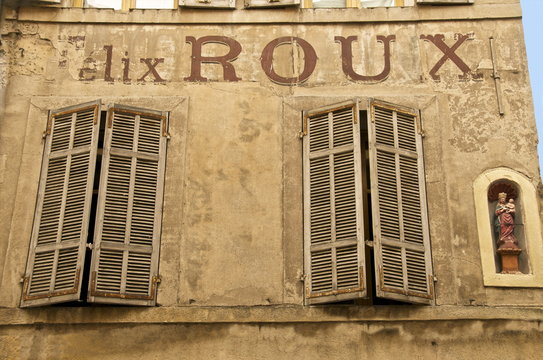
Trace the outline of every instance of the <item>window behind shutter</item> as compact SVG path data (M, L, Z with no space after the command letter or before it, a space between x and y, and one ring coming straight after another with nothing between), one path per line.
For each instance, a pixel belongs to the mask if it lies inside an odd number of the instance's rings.
M306 281L306 302L310 304L354 299L366 296L366 286L364 272L365 261L363 235L362 202L362 185L359 119L357 102L352 101L327 108L315 110L304 114L304 130L307 134L304 138L304 242Z
M89 302L122 303L137 305L155 305L156 287L159 281L158 272L158 260L160 240L164 173L167 132L167 115L160 112L117 105L115 105L108 113L96 224L89 296Z
M100 101L59 109L51 112L46 132L46 139L29 255L24 282L21 306L32 306L78 300L81 287L81 274L87 240L99 127Z
M375 252L377 296L399 300L422 303L432 303L434 297L425 191L421 138L418 129L419 125L417 113L413 110L373 100L370 104L370 114L368 118L372 204Z

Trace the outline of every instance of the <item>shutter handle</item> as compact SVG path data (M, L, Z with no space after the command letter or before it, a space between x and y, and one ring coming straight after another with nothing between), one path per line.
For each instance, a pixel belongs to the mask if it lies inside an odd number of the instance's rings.
M374 246L374 242L370 240L365 240L365 244L369 247L373 248Z

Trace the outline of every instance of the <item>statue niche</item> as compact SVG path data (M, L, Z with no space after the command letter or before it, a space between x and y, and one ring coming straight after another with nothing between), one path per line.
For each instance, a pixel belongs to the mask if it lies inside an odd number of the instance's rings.
M524 257L521 258L522 248L519 244L519 239L523 237L521 218L521 213L517 203L518 193L516 186L512 183L504 180L493 183L489 188L488 195L489 207L492 213L493 222L493 235L496 258L497 272L504 274L519 274L524 272L522 270Z

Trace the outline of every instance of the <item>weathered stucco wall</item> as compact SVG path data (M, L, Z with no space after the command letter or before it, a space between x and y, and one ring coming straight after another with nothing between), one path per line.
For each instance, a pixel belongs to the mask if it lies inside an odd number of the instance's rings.
M527 176L535 187L539 182L535 124L517 1L504 1L492 15L505 18L485 19L492 3L483 1L473 7L454 9L451 18L460 17L458 10L469 12L471 20L446 20L446 7L435 9L409 8L404 19L398 11L378 11L359 24L348 14L345 23L313 23L309 10L300 16L303 24L291 24L293 10L273 10L273 20L259 10L250 24L246 14L211 25L181 24L174 14L162 24L138 23L137 13L120 14L125 24L112 23L113 11L21 9L18 22L12 12L3 24L0 63L0 84L6 100L0 131L0 260L0 306L15 312L19 302L32 225L48 110L98 99L105 105L116 102L170 112L170 136L167 158L158 299L162 307L224 306L224 314L232 312L228 306L243 306L291 304L303 306L303 248L301 118L302 111L354 98L375 98L420 109L424 131L424 156L437 305L510 306L543 306L543 289L484 287L472 190L473 181L488 168L507 167ZM438 318L430 328L422 319L384 324L379 321L329 324L291 323L261 325L262 319L246 324L186 324L181 320L165 327L148 323L167 319L167 315L130 324L89 324L79 317L73 321L79 325L54 324L54 309L44 308L46 326L36 325L37 312L25 312L30 318L13 327L4 319L1 332L4 354L22 354L27 358L77 358L78 343L101 344L104 350L95 349L97 358L118 345L117 358L148 358L151 354L167 358L197 358L204 348L213 350L218 358L285 358L300 350L307 356L388 358L407 353L443 359L470 353L486 359L488 346L499 348L503 357L535 359L542 350L541 314L534 320L502 318L480 319L471 315L460 321ZM307 80L295 86L272 82L260 64L263 50L272 40L290 35L307 41L317 53L317 65ZM225 36L241 44L241 53L231 62L239 81L224 81L221 65L203 64L201 73L209 82L190 82L192 46L186 39L206 36ZM342 70L341 46L334 37L358 36L353 47L355 73L376 76L385 68L384 43L377 41L377 35L396 35L390 46L390 72L382 79L352 81ZM283 77L298 77L304 68L304 54L297 46L281 45L274 53L274 70ZM494 37L505 113L500 117L488 38ZM440 34L454 54L437 66L444 54L437 44L420 37ZM203 46L202 56L221 56L228 53L228 46L214 42ZM132 344L139 344L127 353L120 334ZM109 315L116 314L116 308L102 310ZM207 23L215 16L202 12ZM77 312L90 313L92 308L80 308ZM340 10L327 10L333 18ZM154 12L141 12L143 20ZM398 14L397 22L385 22ZM103 24L93 22L102 15ZM287 310L277 307L276 315ZM35 346L26 347L29 338Z
M460 321L437 321L430 327L424 322L392 322L380 323L364 322L350 323L228 324L86 324L57 326L53 325L27 326L16 327L8 331L0 330L1 348L4 358L51 359L114 359L198 359L202 358L219 359L288 359L295 358L360 359L395 359L399 358L420 359L494 359L498 350L501 357L532 360L539 359L543 346L543 333L538 322L520 321Z

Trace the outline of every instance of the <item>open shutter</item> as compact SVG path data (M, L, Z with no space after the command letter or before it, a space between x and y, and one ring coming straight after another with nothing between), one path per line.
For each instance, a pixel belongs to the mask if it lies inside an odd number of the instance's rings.
M167 134L167 117L165 113L119 105L109 109L105 138L102 171L101 175L93 256L91 264L91 280L89 286L89 302L116 303L153 306L156 301L156 286L159 281L158 266L162 212L163 188Z
M418 303L434 303L433 283L426 203L421 137L419 133L420 125L418 114L414 110L376 101L371 101L368 119L372 205L374 235L375 261L377 296L387 298Z
M33 306L78 300L81 287L81 275L87 240L99 127L100 101L59 109L51 112L47 126L45 147L29 254L24 282L21 307Z
M362 185L360 139L358 101L350 101L341 104L308 112L304 114L304 222L304 242L306 285L306 303L310 304L339 301L365 297L367 292L364 272L365 266L362 208Z

